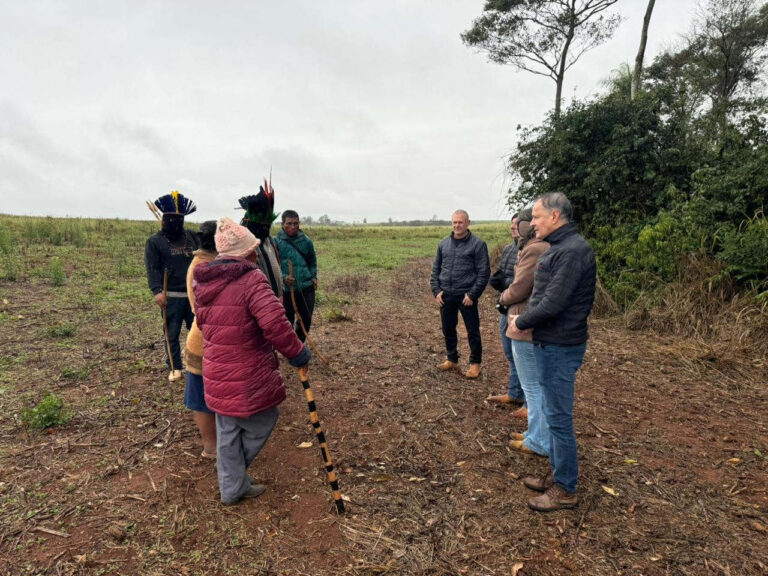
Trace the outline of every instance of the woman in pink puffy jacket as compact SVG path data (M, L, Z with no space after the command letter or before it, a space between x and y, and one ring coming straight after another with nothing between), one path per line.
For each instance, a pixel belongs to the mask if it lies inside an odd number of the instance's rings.
M218 256L212 262L195 268L193 285L198 324L204 339L203 374L206 404L216 414L218 479L222 504L232 505L245 497L256 497L265 491L264 485L251 483L247 469L266 442L276 423L278 416L277 406L286 398L285 389L278 365L277 350L295 367L307 366L311 353L297 337L286 318L283 307L272 291L268 281L258 267L255 251L260 242L246 229L228 218L218 220L215 240Z

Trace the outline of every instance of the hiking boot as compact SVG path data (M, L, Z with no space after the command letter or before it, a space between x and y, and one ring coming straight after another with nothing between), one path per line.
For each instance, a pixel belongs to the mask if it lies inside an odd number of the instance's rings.
M182 371L180 370L171 370L169 373L168 377L168 381L170 382L174 382L178 381L182 379Z
M239 498L235 500L228 502L221 502L225 506L229 506L239 503L242 499L251 498L255 498L263 494L266 489L265 485L259 484L251 484L246 492Z
M523 419L527 420L528 416L528 412L527 407L523 406L512 412L512 417L514 418Z
M453 370L458 368L458 363L450 361L451 360L447 360L440 365L439 364L438 369L442 371L448 371Z
M469 379L475 379L479 377L481 369L481 365L478 363L470 364L469 368L465 374L465 377Z
M514 432L510 434L510 439L513 440L524 440L525 436L521 433Z
M542 457L545 457L545 455L537 453L524 444L524 440L520 439L521 440L511 439L508 444L512 449L528 454L534 455Z
M531 509L542 512L546 512L564 509L574 508L578 503L578 497L576 493L569 493L556 484L554 484L548 488L544 494L529 499L528 504Z
M522 400L512 397L507 394L502 394L498 395L492 395L487 397L485 401L492 402L502 404L511 404L519 406L523 404Z
M523 478L523 482L526 487L537 492L544 492L554 484L554 479L551 467L546 474L542 476L528 476Z

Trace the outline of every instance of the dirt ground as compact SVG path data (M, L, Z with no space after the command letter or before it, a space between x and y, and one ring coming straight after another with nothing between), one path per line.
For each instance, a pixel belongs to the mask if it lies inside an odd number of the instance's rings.
M121 342L120 333L132 327L115 327L78 348L55 348L31 341L26 331L0 326L4 357L31 351L28 380L0 395L5 406L0 421L0 574L149 574L370 575L379 574L566 575L768 574L768 434L765 367L758 358L749 369L722 363L701 343L626 330L618 318L593 320L586 358L577 380L575 415L580 461L580 504L574 510L543 514L529 511L522 475L544 472L547 461L508 449L509 433L523 431L524 423L512 418L510 409L485 403L485 396L505 390L506 370L491 293L481 300L485 363L479 381L436 371L444 356L438 311L427 289L428 262L419 260L378 282L349 282L349 322L318 319L312 333L329 366L313 361L309 377L348 511L337 515L296 372L283 362L289 395L271 440L251 468L251 476L269 487L263 497L231 507L220 506L213 463L200 458L196 431L183 405L183 385L165 383L160 333L148 326L144 340ZM100 367L86 381L59 380L43 383L79 407L68 423L45 434L27 429L9 407L9 397L41 386L46 364L62 362L69 353L100 361ZM6 312L39 296L19 288ZM27 321L45 323L48 311ZM461 349L467 359L466 340L461 332Z

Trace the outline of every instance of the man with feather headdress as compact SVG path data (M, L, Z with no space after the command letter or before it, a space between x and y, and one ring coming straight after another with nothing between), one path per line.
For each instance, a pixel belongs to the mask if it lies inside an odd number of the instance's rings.
M265 179L258 194L241 197L238 202L240 206L246 212L240 223L248 229L261 243L256 251L259 267L267 278L274 293L278 299L282 299L284 290L279 256L277 248L270 236L270 228L277 216L274 210L274 190L269 182Z
M156 303L164 312L164 320L167 324L168 350L167 364L169 368L169 381L176 381L182 378L182 363L179 336L184 322L189 330L194 317L187 294L186 285L187 270L193 258L193 252L200 247L197 235L184 229L184 218L197 210L195 203L176 191L158 198L154 203L154 207L162 214L161 229L147 240L145 247L145 262L149 287Z

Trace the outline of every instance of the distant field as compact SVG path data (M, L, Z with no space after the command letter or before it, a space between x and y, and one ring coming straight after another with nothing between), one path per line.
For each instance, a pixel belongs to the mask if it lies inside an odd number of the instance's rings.
M159 228L157 222L110 219L43 218L0 215L0 278L11 279L32 275L43 278L50 275L51 259L59 258L70 273L71 279L76 284L83 276L76 262L87 262L90 269L87 275L90 280L100 267L104 267L112 271L116 266L122 280L132 281L143 278L143 249L145 240ZM316 226L304 227L304 231L314 240L319 257L320 280L331 281L334 276L363 272L368 273L397 268L410 259L430 256L434 254L438 241L450 232L450 226L422 226L414 227L365 225L361 226ZM508 223L500 222L475 225L471 230L487 241L490 251L509 241ZM200 223L190 221L188 227L195 230ZM279 228L274 225L272 233L276 234Z

